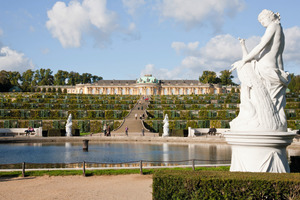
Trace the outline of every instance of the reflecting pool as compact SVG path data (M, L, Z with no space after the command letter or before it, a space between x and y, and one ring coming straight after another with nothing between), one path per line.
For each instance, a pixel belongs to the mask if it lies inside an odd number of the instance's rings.
M180 161L196 159L196 164L226 164L230 163L231 157L231 146L224 144L217 145L211 144L181 144L163 143L159 144L147 143L90 143L88 152L83 152L81 143L44 143L0 144L0 164L6 164L26 162L33 163L73 163L87 161L85 162L106 163L119 163L137 161L141 160L148 161L158 161L163 162ZM179 164L183 163L177 162Z

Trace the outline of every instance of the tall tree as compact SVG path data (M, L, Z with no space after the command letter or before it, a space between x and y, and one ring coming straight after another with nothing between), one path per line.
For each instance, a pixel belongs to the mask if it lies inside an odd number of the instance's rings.
M22 86L21 87L23 91L30 91L32 88L32 86L35 86L34 77L34 71L33 71L30 69L22 73L21 79L22 83Z
M82 83L82 76L77 72L73 72L72 70L69 74L68 81L68 85L73 85L77 84Z
M92 74L88 73L83 73L82 76L82 82L83 84L87 83L91 83L92 81Z
M0 92L8 92L9 90L12 86L12 85L9 79L9 72L8 72L4 70L3 70L1 71L0 72Z
M202 76L199 77L199 81L202 83L206 84L207 83L218 83L218 81L216 73L212 71L203 71Z
M8 74L9 79L11 83L11 85L16 86L20 87L18 86L20 86L19 82L21 81L21 76L19 72L15 71L9 71Z
M93 83L98 82L98 81L104 79L100 76L95 75L93 76L92 77L92 81Z
M69 72L61 70L58 70L56 74L54 76L54 85L65 85L66 83L66 81L69 75Z
M49 69L45 69L41 68L40 70L36 70L35 72L34 79L37 85L53 85L54 79L53 75L52 74L53 72Z
M289 88L291 92L300 93L300 75L296 75L296 76L293 74L291 74L291 80L288 86L288 88Z
M221 73L220 77L220 81L222 85L231 85L233 84L232 79L233 78L235 77L231 75L233 74L228 70L224 70L219 73Z

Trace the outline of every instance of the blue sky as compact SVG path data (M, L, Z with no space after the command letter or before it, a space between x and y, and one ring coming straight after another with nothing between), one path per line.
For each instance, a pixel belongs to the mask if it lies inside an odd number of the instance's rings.
M258 43L265 30L256 19L258 15L264 8L280 13L286 39L284 58L285 70L291 73L300 74L300 1L296 0L201 0L84 0L9 0L0 0L0 70L15 71L23 72L28 69L50 68L55 73L59 70L73 71L81 73L87 72L108 79L135 79L144 74L151 74L160 79L197 79L204 69L219 72L225 69L230 69L231 64L241 58L241 50L237 37L245 38L249 50Z

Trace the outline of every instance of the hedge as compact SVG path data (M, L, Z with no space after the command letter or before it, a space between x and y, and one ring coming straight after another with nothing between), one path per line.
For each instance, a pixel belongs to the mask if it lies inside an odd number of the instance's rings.
M153 176L153 200L186 199L245 199L300 199L300 174L293 173L289 174L278 174L274 175L273 173L249 173L220 171L179 171L172 170L168 171L157 171Z

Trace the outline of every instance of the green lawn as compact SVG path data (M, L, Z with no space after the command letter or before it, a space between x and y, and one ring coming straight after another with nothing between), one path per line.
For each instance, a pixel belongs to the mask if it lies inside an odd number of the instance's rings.
M57 176L78 175L83 175L83 171L81 170L44 170L40 171L29 171L25 172L25 176L42 176L46 175L51 176ZM140 174L140 170L138 169L118 169L96 170L88 170L87 168L86 172L86 176L111 175L132 174ZM143 169L143 174L152 174L156 171L172 170L187 171L192 171L192 168L162 168L160 169ZM204 171L202 170L211 171L229 171L229 167L225 166L227 167L196 167L195 170L198 171ZM22 176L22 172L18 171L14 171L12 172L0 172L0 177L18 177Z

